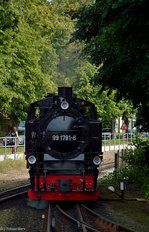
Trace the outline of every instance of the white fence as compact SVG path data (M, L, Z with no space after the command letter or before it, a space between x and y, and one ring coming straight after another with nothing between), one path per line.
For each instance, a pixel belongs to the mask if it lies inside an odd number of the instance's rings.
M103 153L105 151L119 150L124 149L128 147L130 147L134 145L134 142L136 145L137 139L145 140L149 139L149 133L147 132L145 133L137 133L139 134L133 133L121 133L123 134L117 133L103 133L102 136L102 149Z
M14 157L14 159L18 157L20 157L20 153L23 154L25 150L25 137L26 136L23 135L19 136L19 139L15 137L0 137L0 162L2 158L1 155L7 155L7 158L10 158Z
M107 133L103 133L102 136L102 151L111 151L124 149L133 145L134 141L136 140L136 136L141 139L145 140L149 139L149 133L141 133L137 135L132 133L116 134ZM20 137L19 135L19 141L17 138L7 137L0 137L0 155L9 155L13 153L14 155L15 156L21 153L23 154L25 150L25 136L21 135Z

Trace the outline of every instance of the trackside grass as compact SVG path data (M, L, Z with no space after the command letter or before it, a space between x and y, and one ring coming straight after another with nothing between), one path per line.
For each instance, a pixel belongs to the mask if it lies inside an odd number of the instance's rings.
M9 154L13 153L12 152L12 148L8 148L7 146L7 149L3 148L0 148L0 155ZM24 153L24 147L19 147L18 146L16 154L17 153Z
M25 168L25 161L24 159L16 160L9 159L5 159L5 160L0 162L0 173L6 173L10 170L17 169L21 169Z

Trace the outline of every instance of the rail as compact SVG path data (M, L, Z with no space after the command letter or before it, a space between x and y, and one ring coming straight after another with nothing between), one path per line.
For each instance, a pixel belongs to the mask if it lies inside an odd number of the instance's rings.
M31 186L30 184L26 184L26 185L21 186L11 189L10 189L0 192L0 202L2 202L8 200L12 198L17 197L21 195L23 195L27 193Z
M95 222L98 227L103 230L111 232L113 231L118 232L124 231L122 232L134 232L134 231L121 225L117 224L114 222L108 219L102 215L98 213L97 213L89 208L83 204L80 204L82 205L80 206L88 212L95 216L96 218Z
M119 232L123 231L124 232L134 232L134 231L122 225L117 224L111 220L110 220L106 218L102 215L92 210L86 206L82 204L77 204L73 207L71 208L65 205L66 206L61 207L61 206L57 204L53 206L49 204L49 206L47 218L47 227L46 232L54 232L59 231L59 232L63 231L68 232L79 231L88 232L90 231L95 232L106 231L113 232L111 231Z

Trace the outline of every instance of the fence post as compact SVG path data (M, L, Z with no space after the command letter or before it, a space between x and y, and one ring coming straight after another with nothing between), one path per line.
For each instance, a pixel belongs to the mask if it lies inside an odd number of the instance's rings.
M5 136L5 158L6 160L7 152L7 145L6 142L7 144L6 138Z
M119 149L117 153L115 153L115 170L118 171L119 169Z
M120 166L121 168L125 168L126 164L126 163L121 157L120 162ZM123 156L125 152L125 151L126 150L122 149L121 156Z
M120 164L120 168L123 167L123 161L121 157L123 156L123 148L121 151Z
M26 144L25 137L25 131L24 134L24 154L25 152L25 148Z
M14 160L16 160L16 136L15 138L15 151L14 156Z

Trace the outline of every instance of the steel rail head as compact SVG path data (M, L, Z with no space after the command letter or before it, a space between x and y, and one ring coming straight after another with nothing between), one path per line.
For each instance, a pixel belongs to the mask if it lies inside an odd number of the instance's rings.
M76 219L72 217L68 214L62 209L57 205L56 204L56 208L63 214L71 220L76 223L77 223L79 229L81 225L83 225L88 229L91 231L96 232L101 232L98 230L94 229L94 228L83 221L77 220Z
M8 193L13 191L20 190L22 189L31 187L31 184L26 184L24 185L15 187L15 188L10 189L3 191L0 192L0 196Z
M13 194L9 196L6 196L0 199L0 202L3 202L12 198L14 198L18 196L26 194L28 191L29 190L25 190L25 191L19 193Z
M52 207L53 206L49 205L48 212L47 226L47 232L51 232L51 228L52 218Z
M135 231L125 227L117 224L108 219L101 215L102 214L97 213L89 208L83 204L80 205L84 208L85 208L85 209L93 214L98 217L96 221L96 224L103 228L104 229L108 229L110 231L114 230L116 232L121 232L119 231L128 232L135 232Z
M16 187L16 188L5 190L7 191L0 192L0 202L2 202L18 196L26 194L30 188L31 185L30 184L26 184L26 185Z
M85 227L84 222L82 214L80 209L80 205L78 203L77 205L76 208L77 206L77 211L81 222L82 224L82 226L83 232L87 232L86 225Z
M80 222L74 218L72 217L68 214L58 205L56 205L56 208L64 215L74 222L78 223L79 225L80 223Z

